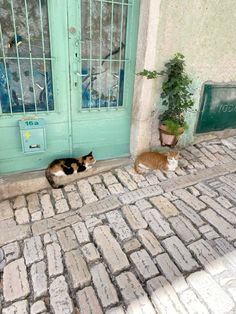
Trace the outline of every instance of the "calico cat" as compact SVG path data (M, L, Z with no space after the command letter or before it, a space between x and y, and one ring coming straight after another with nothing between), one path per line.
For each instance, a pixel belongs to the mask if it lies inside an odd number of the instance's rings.
M153 169L158 169L166 171L175 171L178 166L179 152L171 151L165 154L163 153L153 152L146 152L142 153L136 158L134 166L136 172L140 174L142 173L141 169L146 170Z
M91 168L92 166L96 161L93 156L91 151L90 153L84 156L77 158L67 158L59 159L52 161L46 170L45 169L45 174L48 181L52 187L53 188L62 188L63 186L64 185L59 185L55 183L53 177L56 176L61 176L70 175L75 173L82 172Z

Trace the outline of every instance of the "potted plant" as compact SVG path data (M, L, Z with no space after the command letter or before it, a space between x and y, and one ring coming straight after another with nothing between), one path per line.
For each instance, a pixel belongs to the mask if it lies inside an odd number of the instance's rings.
M170 146L172 147L176 145L180 136L188 127L185 121L184 113L193 107L194 103L192 98L192 94L190 91L190 86L192 82L188 75L185 72L185 67L184 56L178 52L176 55L165 64L165 70L161 71L161 72L144 70L139 74L143 76L147 77L147 79L153 79L163 75L167 77L162 84L162 94L161 92L162 105L167 108L160 116L160 124L159 128L161 145L164 146Z

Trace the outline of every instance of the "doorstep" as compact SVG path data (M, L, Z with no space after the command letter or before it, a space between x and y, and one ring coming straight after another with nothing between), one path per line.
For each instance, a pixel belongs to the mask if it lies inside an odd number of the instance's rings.
M41 170L39 171L35 171L23 173L18 173L0 176L0 201L16 196L24 194L33 193L43 189L50 188L50 186L45 176L45 170ZM131 159L127 157L128 158L121 158L113 159L102 161L98 161L90 170L74 175L59 178L61 184L67 184L79 179L88 177L103 172L108 171L114 168L130 164L132 163ZM58 178L57 177L55 181L57 182Z

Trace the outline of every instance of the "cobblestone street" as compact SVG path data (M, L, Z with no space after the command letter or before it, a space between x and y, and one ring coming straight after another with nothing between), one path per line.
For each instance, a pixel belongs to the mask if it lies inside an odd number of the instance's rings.
M191 146L181 151L180 166L175 173L166 173L155 171L140 175L134 172L132 164L128 166L76 181L58 190L47 189L33 194L18 197L0 202L0 311L4 314L48 313L63 314L121 314L126 313L139 314L211 313L215 314L236 313L236 136L225 139L215 139Z

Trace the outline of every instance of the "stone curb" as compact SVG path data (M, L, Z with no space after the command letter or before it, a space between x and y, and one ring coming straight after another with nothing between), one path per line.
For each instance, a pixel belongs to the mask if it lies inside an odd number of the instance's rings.
M50 186L45 177L44 170L40 170L42 171L38 171L23 173L13 174L0 177L0 201L20 195L32 193L50 187ZM78 175L74 175L66 177L60 178L60 182L63 184L67 184L76 180L83 178L113 169L113 168L122 167L131 163L131 159L127 157L128 158L123 158L107 160L103 161L98 161L93 168L89 170Z

